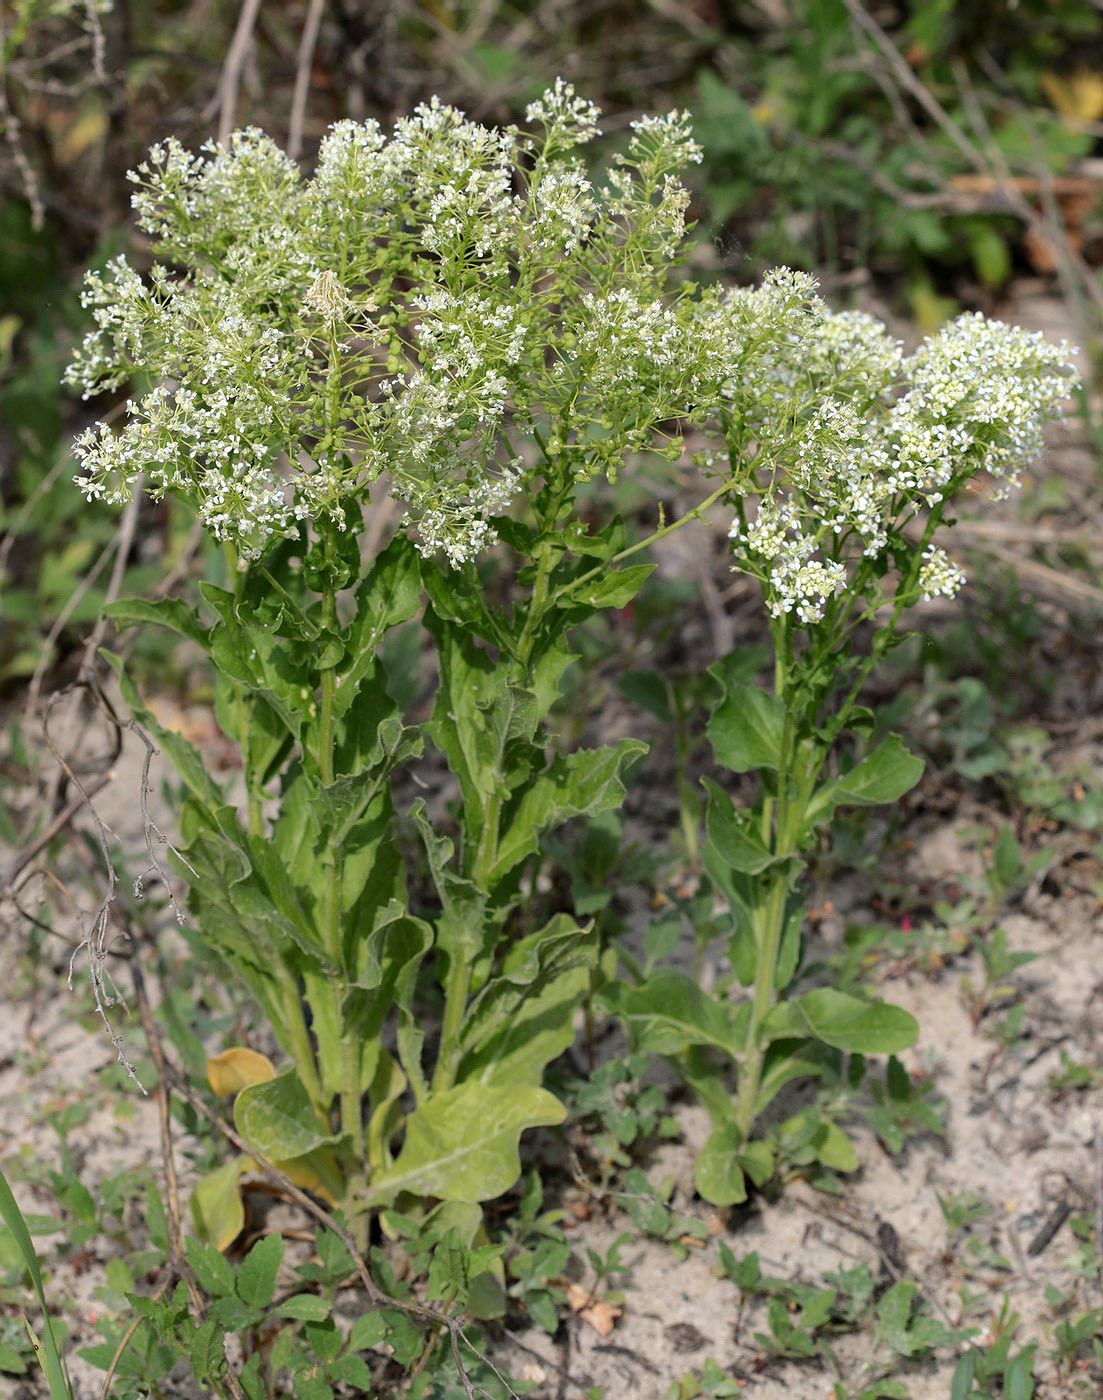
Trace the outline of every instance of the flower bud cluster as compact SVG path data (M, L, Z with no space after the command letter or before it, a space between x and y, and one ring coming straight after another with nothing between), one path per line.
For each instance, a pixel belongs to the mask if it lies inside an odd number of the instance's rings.
M743 487L733 540L737 565L763 579L771 612L814 626L849 585L881 575L911 516L940 508L979 473L1011 490L1071 388L1070 348L978 316L961 316L910 356L874 317L828 311L808 274L778 268L756 288L702 290L673 276L685 237L689 196L678 175L701 156L684 112L639 118L600 186L594 186L575 152L598 133L599 112L561 79L526 112L537 133L483 126L435 98L385 132L376 122L337 122L326 135L309 179L264 133L250 128L194 154L166 140L133 173L135 214L161 259L144 278L121 257L88 276L83 300L95 324L66 375L86 395L119 388L139 372L155 386L131 402L121 430L99 424L75 443L87 496L122 503L140 479L155 496L171 490L191 498L207 527L249 559L312 519L344 522L384 473L407 508L421 548L462 566L495 539L493 519L552 473L564 479L614 478L629 456L650 451L677 458L685 423L720 427ZM945 593L957 575L941 554L924 561L924 593Z
M974 477L988 477L999 497L1018 484L1024 467L1041 451L1045 426L1058 417L1076 381L1072 347L976 314L960 315L907 356L881 323L863 313L831 313L806 275L778 269L758 288L730 294L716 312L727 319L730 368L722 391L720 416L732 459L747 464L732 534L735 566L761 580L772 616L791 616L808 627L823 621L837 596L872 597L890 560L898 566L911 550L915 597L954 596L965 576L939 547L909 543L904 528L913 518L942 510Z
M79 482L89 497L124 502L140 478L155 496L170 490L192 498L209 530L250 558L312 518L344 521L349 501L365 503L384 472L407 506L422 549L461 565L494 539L493 518L551 468L579 479L617 471L628 453L667 447L680 421L715 400L722 325L672 283L689 197L676 176L699 155L684 113L639 120L604 189L594 188L575 151L599 133L597 109L561 80L527 110L537 134L483 126L435 98L397 122L389 136L377 123L338 122L326 135L310 179L262 132L249 128L193 154L171 139L157 145L133 175L135 215L161 259L144 278L122 258L87 279L85 302L96 323L66 375L86 396L118 388L139 372L156 386L132 402L122 429L100 425L78 439Z

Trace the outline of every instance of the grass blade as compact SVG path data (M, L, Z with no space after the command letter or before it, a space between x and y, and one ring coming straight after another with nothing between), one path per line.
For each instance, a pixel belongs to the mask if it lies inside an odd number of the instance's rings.
M43 1339L40 1351L33 1332L28 1323L28 1331L36 1348L49 1385L51 1400L74 1400L73 1389L58 1349L47 1307L42 1277L33 1245L21 1212L2 1171L0 1171L0 1219L11 1233L24 1260L43 1313Z

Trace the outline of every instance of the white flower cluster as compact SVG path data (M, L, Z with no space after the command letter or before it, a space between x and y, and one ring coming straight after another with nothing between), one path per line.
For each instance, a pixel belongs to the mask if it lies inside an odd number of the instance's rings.
M577 95L572 85L559 77L551 88L539 99L527 106L525 116L527 123L541 123L546 129L548 143L560 148L567 148L588 142L601 134L599 129L600 111L592 102Z
M963 570L951 560L942 548L929 545L923 552L918 584L924 601L931 601L938 596L953 598L967 580Z
M768 583L768 608L774 618L793 612L806 625L821 621L826 604L845 582L845 568L840 562L814 558L817 546L816 540L803 532L797 513L789 502L778 503L767 499L762 501L755 520L747 528L736 520L729 533L737 554L744 552L761 564L760 580Z
M879 321L859 313L831 313L806 275L779 269L757 289L734 292L719 302L715 313L729 330L720 415L732 459L745 467L744 501L731 533L736 567L761 579L774 617L791 614L805 626L823 621L831 599L853 587L860 596L875 586L891 554L898 565L907 546L903 526L922 511L939 510L979 473L994 479L998 495L1017 485L1023 468L1042 448L1044 427L1059 416L1076 380L1071 347L975 314L959 316L907 357ZM915 563L916 597L954 596L965 574L933 545Z
M723 324L669 285L689 203L677 171L699 156L684 113L640 120L606 190L594 190L574 150L597 134L598 110L561 80L528 110L541 135L482 126L435 98L397 122L389 136L375 123L338 122L326 135L311 179L256 128L192 154L172 139L157 145L132 177L137 220L163 259L145 280L121 258L88 279L84 300L96 323L66 375L86 395L118 387L139 372L158 386L133 403L121 431L100 425L77 440L81 486L90 497L123 502L140 478L151 492L179 491L193 499L209 529L251 559L310 519L344 520L348 501L364 501L383 472L406 502L422 548L462 565L494 538L493 521L535 472L615 473L627 453L676 442L676 424L715 400ZM531 445L522 468L517 443Z

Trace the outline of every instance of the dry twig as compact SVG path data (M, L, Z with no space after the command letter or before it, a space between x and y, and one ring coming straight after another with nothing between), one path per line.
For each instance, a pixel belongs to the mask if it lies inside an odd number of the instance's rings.
M325 0L310 0L299 47L287 146L287 153L292 160L298 160L301 155L304 125L314 56Z
M261 0L243 0L238 19L220 78L218 90L219 115L218 140L224 146L228 144L235 123L236 107L242 72L248 52L260 6Z

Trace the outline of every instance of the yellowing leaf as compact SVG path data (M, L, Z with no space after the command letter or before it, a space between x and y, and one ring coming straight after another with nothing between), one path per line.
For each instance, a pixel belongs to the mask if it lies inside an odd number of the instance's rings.
M253 1175L262 1176L259 1166L250 1156L239 1155L198 1180L193 1191L190 1204L193 1218L199 1236L217 1249L226 1251L245 1227L246 1217L243 1197L245 1177ZM318 1163L311 1160L312 1154L299 1159L276 1162L272 1164L301 1189L309 1191L332 1206L338 1204L337 1198L324 1182Z
M332 1205L338 1204L336 1197L325 1184L319 1172L310 1160L311 1153L306 1157L273 1163L292 1183L301 1189L311 1192Z
M239 1156L203 1177L197 1182L191 1197L191 1210L199 1236L219 1250L226 1250L245 1226L245 1213L241 1195L241 1177L252 1168L251 1158Z
M101 141L107 132L108 120L106 111L102 106L88 108L78 115L61 136L57 145L57 156L62 165L68 165L83 155L94 145Z
M266 1055L242 1046L234 1046L207 1060L207 1075L210 1086L215 1093L224 1097L229 1097L249 1086L269 1081L276 1076L276 1069Z
M561 1124L565 1116L564 1106L543 1088L521 1084L492 1087L470 1080L460 1086L433 1094L410 1114L403 1146L393 1166L374 1178L371 1188L375 1203L389 1203L402 1191L449 1201L490 1201L508 1191L520 1177L519 1138L526 1129Z
M1064 117L1078 121L1096 121L1103 117L1103 74L1085 69L1080 69L1066 75L1046 73L1041 76L1042 87L1055 109Z

